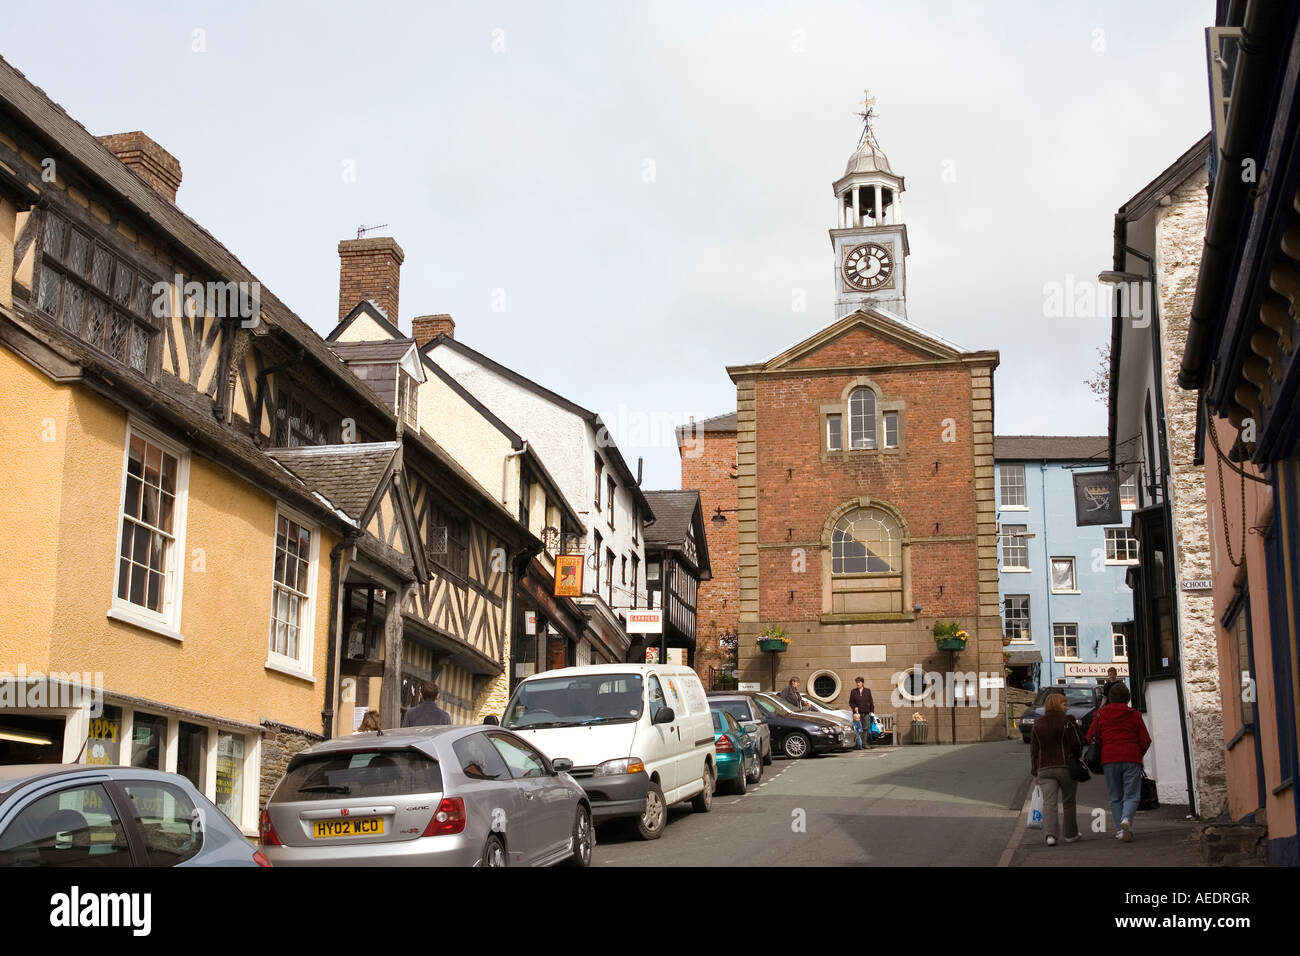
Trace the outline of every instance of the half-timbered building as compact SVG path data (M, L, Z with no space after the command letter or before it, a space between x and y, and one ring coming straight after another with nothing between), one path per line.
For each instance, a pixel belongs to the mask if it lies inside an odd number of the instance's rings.
M315 740L353 730L353 703L380 709L387 724L397 723L420 678L441 681L445 708L464 721L504 671L510 633L512 567L542 544L421 428L413 401L423 372L413 349L374 351L324 341L176 203L180 162L141 132L95 138L6 62L0 59L0 449L9 467L10 492L0 504L0 551L9 583L24 595L1 639L0 762L85 761L155 767L185 774L249 833L289 754ZM41 681L63 674L56 696ZM386 316L396 322L396 281Z
M656 516L656 522L646 530L647 591L646 608L662 610L660 633L640 634L629 659L682 664L694 667L697 642L697 608L700 583L711 579L712 575L700 492L695 490L646 491L646 496Z

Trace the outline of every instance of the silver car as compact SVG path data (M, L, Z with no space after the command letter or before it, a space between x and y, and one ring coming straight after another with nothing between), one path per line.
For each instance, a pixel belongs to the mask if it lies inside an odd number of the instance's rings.
M569 760L551 760L514 733L499 727L478 725L409 728L354 735L317 744L294 756L261 816L261 848L275 865L346 866L538 866L567 862L584 867L590 864L594 835L590 805L582 788L568 775Z
M271 866L269 860L184 776L149 769L115 766L37 764L0 767L0 866Z

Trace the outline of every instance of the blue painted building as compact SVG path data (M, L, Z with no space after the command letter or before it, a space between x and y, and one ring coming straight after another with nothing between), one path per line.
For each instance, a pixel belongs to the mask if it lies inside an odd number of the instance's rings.
M1121 489L1122 523L1109 527L1076 525L1073 482L1074 472L1107 469L1107 436L996 436L994 442L998 529L999 596L1010 674L1008 685L1035 689L1044 685L1104 679L1107 667L1114 665L1122 677L1128 674L1127 653L1132 634L1133 598L1125 573L1138 562L1137 542L1128 530L1136 491L1130 481Z

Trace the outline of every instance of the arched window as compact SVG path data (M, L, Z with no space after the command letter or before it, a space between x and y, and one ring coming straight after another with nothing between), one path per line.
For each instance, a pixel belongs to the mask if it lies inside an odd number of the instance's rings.
M849 398L850 449L873 449L877 448L876 396L872 388L860 387L853 390Z
M901 533L897 522L884 511L877 508L860 508L845 514L836 523L831 536L833 574L857 574L901 571Z

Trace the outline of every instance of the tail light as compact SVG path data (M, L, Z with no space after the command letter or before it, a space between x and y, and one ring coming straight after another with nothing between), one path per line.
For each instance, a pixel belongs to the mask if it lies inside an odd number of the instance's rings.
M728 736L722 735L715 740L715 745L717 753L734 753L734 747Z
M273 866L270 860L260 851L256 851L253 856L254 862L260 867L264 867L269 868Z
M438 806L431 820L423 834L424 837L460 833L466 828L467 820L464 799L458 798L444 798Z
M281 846L282 842L275 830L268 810L261 810L259 821L259 843L264 846Z

